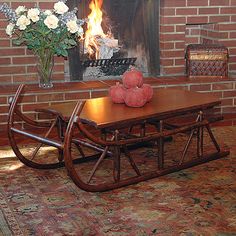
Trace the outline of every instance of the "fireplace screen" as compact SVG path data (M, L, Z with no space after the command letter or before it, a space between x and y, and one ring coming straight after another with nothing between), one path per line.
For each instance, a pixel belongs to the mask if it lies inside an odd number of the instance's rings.
M76 79L85 80L100 78L119 76L125 72L132 65L139 69L146 75L159 75L159 0L85 0L67 1L80 9L79 10L80 17L88 19L84 29L85 31L85 38L80 43L79 48L75 51L70 52L69 61L71 73L76 75Z

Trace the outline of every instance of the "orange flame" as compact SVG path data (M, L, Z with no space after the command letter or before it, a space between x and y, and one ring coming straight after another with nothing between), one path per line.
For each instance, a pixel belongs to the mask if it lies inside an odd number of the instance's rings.
M104 38L106 37L106 35L103 31L102 26L102 20L103 14L101 9L103 2L103 0L91 0L89 7L91 11L91 12L88 17L87 30L85 33L85 46L90 56L95 54L96 58L98 58L99 50L96 40L96 36L97 38L98 36Z

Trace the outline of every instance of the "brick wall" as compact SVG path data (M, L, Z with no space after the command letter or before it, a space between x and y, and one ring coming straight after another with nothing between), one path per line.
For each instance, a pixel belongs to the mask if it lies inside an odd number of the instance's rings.
M44 107L50 104L57 103L63 101L75 101L79 99L95 98L108 95L108 90L110 86L115 84L116 81L111 81L106 80L106 81L75 82L58 83L51 89L39 89L37 85L29 85L21 104L22 112L35 119L46 118L41 116L39 118L34 111L37 108ZM151 84L154 89L169 88L175 88L201 92L202 93L206 93L213 94L221 100L222 104L215 108L214 112L221 114L232 113L236 114L236 79L230 79L227 80L223 79L195 79L191 81L185 77L166 77L165 79L161 78L145 78L145 83ZM0 95L0 132L6 129L8 113L8 102L10 97L14 96L17 87L16 85L12 86L8 85L4 86L0 86L0 90L3 91ZM236 125L236 121L232 121L231 124Z
M219 43L229 47L229 71L232 75L236 73L236 0L162 0L161 3L161 7L160 11L161 15L160 38L161 66L161 75L180 74L185 74L185 63L184 59L186 46L190 43Z
M160 12L160 37L161 75L181 75L185 74L185 52L186 46L190 43L220 43L228 47L230 56L229 61L229 73L236 73L236 0L162 0ZM3 14L0 13L0 81L5 84L27 82L36 82L37 78L36 76L35 57L24 47L20 47L12 45L12 41L5 33L5 29L7 22ZM55 0L45 0L19 1L4 0L14 9L19 5L24 5L29 8L37 5L44 9L52 9ZM56 57L53 79L60 81L64 80L63 74L64 72L64 59Z

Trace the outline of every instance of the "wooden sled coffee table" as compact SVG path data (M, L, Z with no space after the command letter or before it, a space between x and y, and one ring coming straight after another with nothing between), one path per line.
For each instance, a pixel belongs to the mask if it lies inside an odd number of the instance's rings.
M105 191L125 186L174 172L223 157L229 154L229 150L222 150L216 140L210 128L210 123L218 119L207 119L204 115L206 111L220 104L219 100L213 96L183 90L169 89L160 89L155 92L152 101L148 103L142 108L132 108L122 104L113 104L109 97L90 99L84 101L61 103L36 110L38 112L51 114L52 118L50 122L37 122L25 116L19 109L19 102L25 88L22 84L18 89L10 107L8 125L8 132L11 145L17 157L25 164L31 167L44 169L57 168L64 166L66 167L68 174L77 186L86 191ZM144 143L151 142L158 146L158 153L155 168L147 171L140 170L139 165L133 156L129 147ZM169 166L165 166L165 138L179 133L185 133L188 135L187 142L180 147L183 151L176 164ZM47 145L58 150L57 158L51 163L41 162L37 161L37 154L43 145ZM170 118L177 117L189 113L196 114L196 119L192 122L167 129L165 125ZM37 143L30 157L24 155L17 140L17 136L25 136ZM44 136L39 134L22 129L16 126L20 119L28 125L35 127L42 127L46 130ZM110 162L109 172L110 178L99 180L99 169L103 168L102 163L107 160ZM128 164L134 174L131 176L125 176L121 173L126 170L121 168L121 155L127 157ZM191 141L196 138L196 155L190 160L184 160ZM214 150L206 155L204 151L204 131L209 136L209 140L213 143ZM94 150L98 153L92 158L87 156L83 149L89 149ZM56 129L57 131L57 137L50 138L50 133ZM84 171L88 166L89 161L89 170L87 176L83 176ZM74 154L74 148L78 150L75 158ZM132 127L135 132L132 132Z

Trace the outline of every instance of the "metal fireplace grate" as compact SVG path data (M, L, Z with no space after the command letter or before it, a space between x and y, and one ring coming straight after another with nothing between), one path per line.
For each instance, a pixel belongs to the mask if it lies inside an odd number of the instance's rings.
M81 62L82 66L87 67L104 67L111 66L130 65L134 65L135 62L137 58L119 58L117 59L104 59L90 60L86 60Z
M89 60L81 61L81 64L84 69L85 69L89 67L93 67L94 69L96 66L101 73L101 75L110 76L116 76L121 75L128 69L130 65L134 65L136 61L137 58L118 58L114 59L105 59Z

